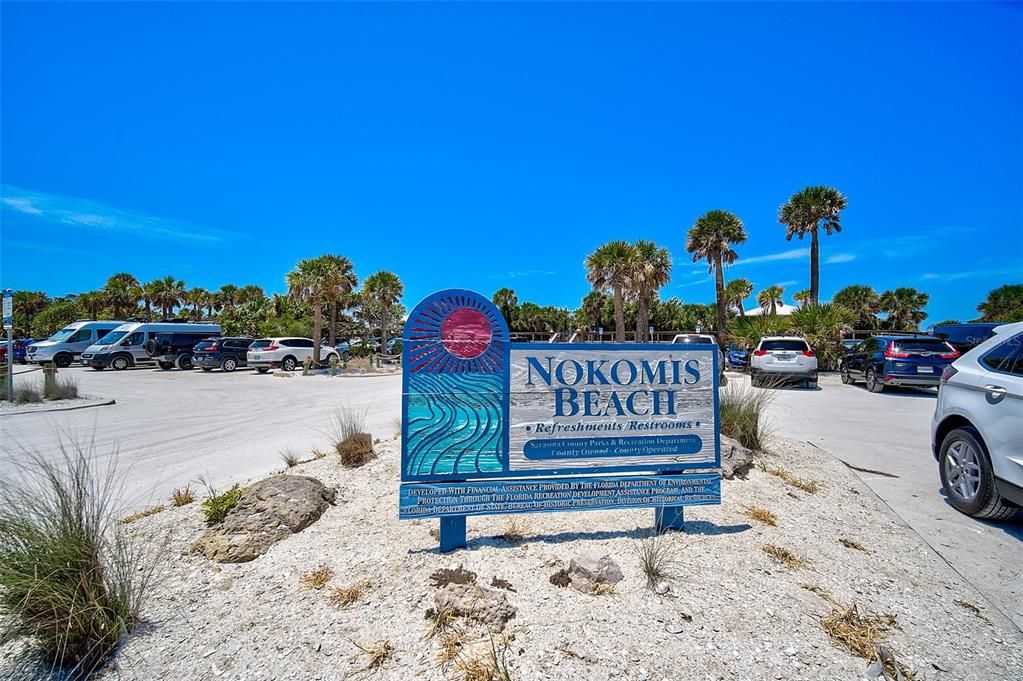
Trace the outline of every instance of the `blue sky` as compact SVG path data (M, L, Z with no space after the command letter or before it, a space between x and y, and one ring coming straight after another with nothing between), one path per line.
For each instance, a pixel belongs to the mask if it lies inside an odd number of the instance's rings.
M145 279L173 273L194 286L255 283L278 292L296 259L333 251L351 257L360 276L391 268L407 283L406 305L441 287L467 287L488 294L507 284L524 300L575 307L587 290L582 262L587 253L606 240L650 238L672 250L676 273L664 292L694 303L713 300L713 288L704 266L692 264L684 250L686 230L704 210L724 207L743 218L750 236L726 277L748 277L759 287L781 283L790 294L808 286L807 242L786 242L776 211L793 191L817 182L836 186L849 197L843 232L822 241L822 297L846 285L914 286L931 293L930 320L975 317L975 305L996 285L1023 282L1023 5L970 3L758 4L372 4L2 3L0 178L2 182L2 286L60 294L98 288L110 273L126 269Z

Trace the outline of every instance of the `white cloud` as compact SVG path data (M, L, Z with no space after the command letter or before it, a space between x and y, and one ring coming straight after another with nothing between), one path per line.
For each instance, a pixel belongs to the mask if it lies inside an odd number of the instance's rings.
M505 278L516 278L538 276L551 276L557 273L553 271L533 270L526 271L510 271L505 273Z
M705 278L685 283L677 284L674 288L680 288L698 285L713 281L712 277L707 276Z
M778 282L774 285L780 286L784 288L794 286L800 282L797 280L788 280L784 281Z
M854 254L848 253L841 253L830 256L825 259L825 264L839 264L854 261L858 257Z
M103 231L125 232L148 238L195 242L213 244L224 241L225 233L179 220L149 215L121 209L88 199L36 192L9 185L2 185L0 191L4 208L48 222Z
M1010 276L1023 278L1023 260L1008 268L953 272L933 273L930 272L922 274L920 278L924 280L934 280L953 281L965 279L996 277L1005 277Z
M803 247L775 253L750 257L740 257L732 266L736 266L754 264L758 263L799 259L808 257L809 253L809 248Z

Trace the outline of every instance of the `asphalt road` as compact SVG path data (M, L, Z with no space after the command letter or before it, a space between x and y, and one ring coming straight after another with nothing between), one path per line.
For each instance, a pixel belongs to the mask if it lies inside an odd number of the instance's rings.
M851 466L876 472L853 471L939 554L981 591L990 602L1023 629L1023 522L982 522L959 513L946 502L942 494L937 466L930 449L930 424L937 394L934 390L890 389L880 394L869 393L862 385L843 386L837 375L821 376L820 389L783 388L770 390L773 400L769 410L769 423L778 435L813 443ZM736 380L749 382L744 376Z

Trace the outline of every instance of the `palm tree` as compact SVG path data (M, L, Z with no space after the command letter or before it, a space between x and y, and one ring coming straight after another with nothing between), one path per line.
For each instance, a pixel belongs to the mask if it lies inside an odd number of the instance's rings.
M605 319L607 319L606 310L610 304L613 316L613 302L611 298L601 291L591 291L583 298L580 309L581 315L585 322L586 326L591 327L596 331L598 327L603 327Z
M659 298L660 289L667 284L670 279L672 264L671 256L667 248L658 248L654 242L647 240L638 240L634 246L637 258L636 268L633 278L633 291L636 296L638 307L636 323L637 341L644 340L648 330L651 304Z
M103 290L115 318L123 318L130 311L134 311L142 294L142 288L137 278L129 273L123 272L115 274L108 278Z
M251 284L240 287L235 293L235 299L238 304L245 304L262 300L266 297L264 291L260 286Z
M232 284L224 284L219 291L219 299L222 305L227 306L235 306L238 302L238 287Z
M783 287L776 285L772 285L762 290L757 296L757 300L761 308L768 309L771 316L776 315L778 305L784 305L783 299L784 291Z
M93 291L81 293L77 297L77 301L83 308L87 310L92 320L96 320L100 309L106 304L106 294L102 291Z
M169 318L175 308L182 303L185 295L185 281L176 279L171 275L167 276L149 283L154 284L152 303L163 308L163 314L164 318Z
M742 278L731 280L725 287L724 292L726 305L737 307L740 317L745 317L744 306L744 301L752 294L754 287L752 283L748 279Z
M731 245L746 242L747 236L742 221L732 213L721 210L712 210L699 217L689 231L686 249L693 257L693 263L705 258L709 265L709 271L715 272L715 288L717 311L717 332L723 335L726 330L726 312L727 304L725 300L724 287L723 266L733 264L738 257Z
M893 290L884 291L879 298L879 306L881 311L887 313L886 326L891 329L906 330L916 330L920 324L928 315L922 310L928 303L930 295L910 287L900 287Z
M802 306L806 306L809 302L810 297L810 293L809 289L805 289L796 292L792 297Z
M500 311L510 329L512 328L518 305L518 299L514 291L509 288L501 288L493 294L492 299L493 303Z
M209 291L200 287L195 287L188 290L184 296L185 302L193 306L193 316L196 321L202 318L202 309L206 304L209 297Z
M878 295L872 287L863 285L850 285L837 292L833 297L832 302L848 309L855 317L857 328L864 329L872 329L878 325L876 316L880 309Z
M793 236L797 236L801 239L807 234L811 236L810 255L810 292L808 302L816 305L819 301L819 270L820 248L818 233L821 226L828 235L841 231L840 212L846 208L847 200L837 189L825 186L810 186L795 194L779 210L779 222L787 226L786 238L790 241Z
M977 310L982 314L981 321L994 322L992 321L1009 322L1023 321L1023 284L1007 284L990 291L985 300L977 306Z
M625 241L617 240L606 243L598 248L586 258L587 279L596 291L610 291L614 301L616 336L616 342L625 342L625 319L624 312L625 294L631 287L637 256L635 247Z
M331 254L326 254L319 258L324 267L327 278L325 285L326 300L330 303L329 342L330 347L335 347L339 306L339 301L352 292L358 283L353 264L349 258Z
M839 361L845 352L840 343L844 333L850 331L855 320L855 315L845 307L833 303L827 304L807 304L794 311L790 318L793 330L806 339L816 354L822 369L836 369Z
M306 303L313 309L313 336L314 346L313 361L318 366L320 361L320 350L322 342L322 305L325 299L328 277L324 263L318 258L300 260L294 269L286 275L286 280L289 298ZM225 287L221 287L222 295Z
M384 269L371 275L365 280L362 291L374 305L379 306L381 335L380 342L380 352L386 355L388 321L392 306L404 295L404 286L397 275Z
M140 295L144 304L145 313L147 320L152 319L152 305L162 289L162 284L160 279L154 279L141 286Z

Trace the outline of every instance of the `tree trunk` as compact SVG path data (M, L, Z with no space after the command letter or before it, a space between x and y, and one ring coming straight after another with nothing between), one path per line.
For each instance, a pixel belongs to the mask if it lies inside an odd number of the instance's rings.
M724 284L721 257L720 254L715 257L715 283L717 307L717 329L719 344L723 345L723 341L725 332L726 316L726 305L724 299Z
M646 326L646 303L645 298L641 297L639 298L637 307L636 328L636 342L642 342L645 340Z
M380 354L386 354L387 341L386 322L389 312L389 305L382 305L381 320L380 329L381 333L380 346Z
M614 288L614 295L615 320L616 328L616 342L625 342L624 294L621 288Z
M819 296L819 246L818 231L815 227L811 233L810 258L810 286L809 303L814 306L818 304Z
M329 338L329 343L332 348L336 346L336 333L338 309L338 299L335 298L332 302L331 307L330 321Z
M313 357L314 365L318 366L320 362L320 350L322 342L322 311L320 301L314 301L313 307L314 317L314 328L313 332L314 338L314 350Z

